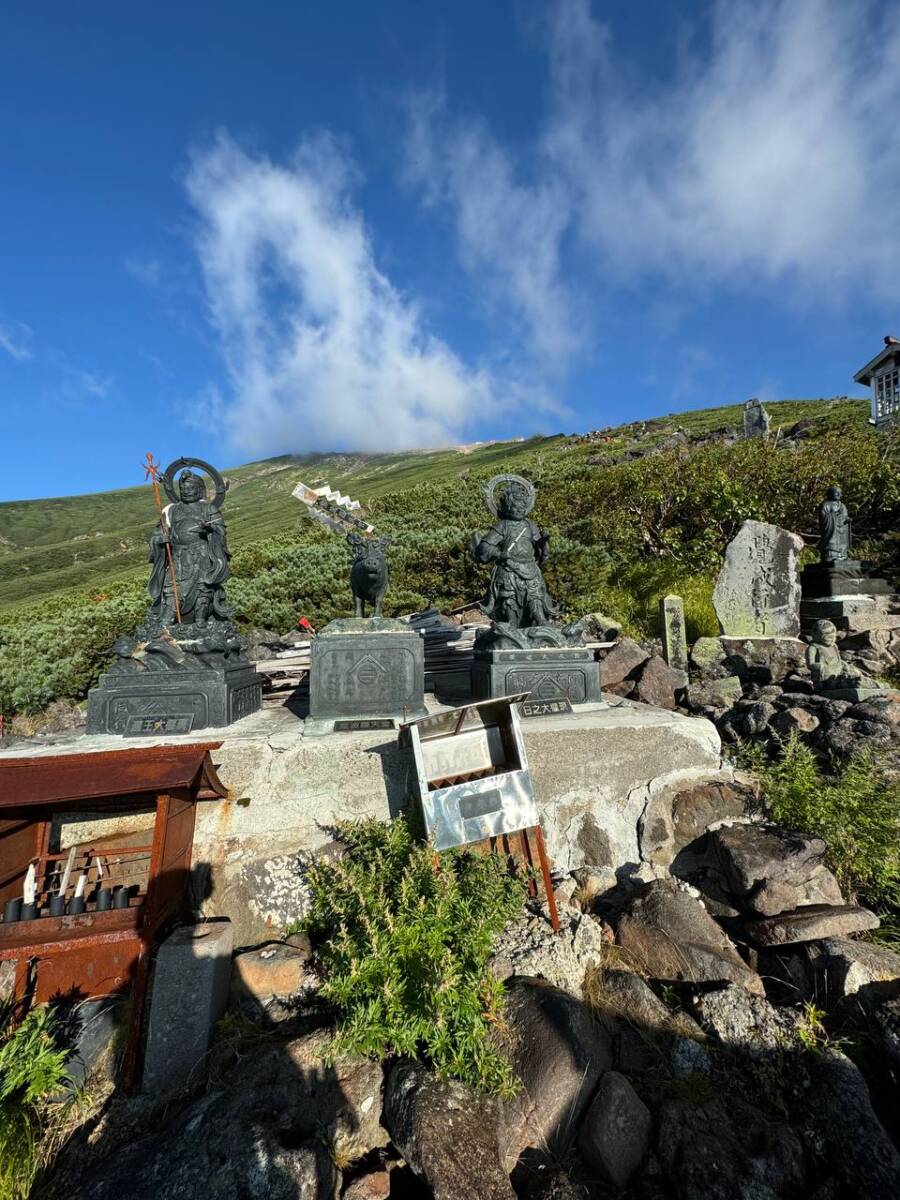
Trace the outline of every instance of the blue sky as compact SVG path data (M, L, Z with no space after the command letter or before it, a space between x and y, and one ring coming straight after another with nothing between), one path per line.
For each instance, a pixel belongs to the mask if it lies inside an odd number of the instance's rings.
M900 8L867 0L735 0L720 4L654 0L330 3L68 3L47 1L0 8L0 500L72 493L135 484L148 449L164 463L185 453L228 465L279 453L414 446L579 429L744 399L860 394L850 377L900 325L898 310L900 155Z

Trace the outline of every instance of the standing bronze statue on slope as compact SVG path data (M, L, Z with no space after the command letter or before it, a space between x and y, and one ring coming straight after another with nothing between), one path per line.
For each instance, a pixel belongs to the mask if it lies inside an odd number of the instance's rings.
M488 482L484 491L487 508L498 520L487 533L473 535L470 549L477 562L494 564L489 589L482 605L484 612L498 623L514 629L545 626L560 615L549 594L541 570L548 551L549 534L528 518L536 497L533 485L518 475L498 475Z
M220 510L228 486L216 469L198 459L179 459L168 467L161 480L169 503L162 511L161 518L150 539L150 561L153 565L148 587L153 603L150 614L166 626L173 624L179 615L181 624L206 624L213 618L228 620L230 614L225 602L224 584L230 575L226 528ZM176 484L175 476L178 471L191 465L199 467L210 475L215 485L214 499L208 500L204 479L189 469L184 470Z

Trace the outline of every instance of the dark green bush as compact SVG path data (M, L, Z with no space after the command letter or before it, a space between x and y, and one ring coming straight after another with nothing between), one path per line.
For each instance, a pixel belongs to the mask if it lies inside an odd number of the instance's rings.
M524 903L524 881L511 875L501 857L454 850L438 854L426 844L415 841L405 819L386 824L374 820L341 823L337 834L346 847L345 856L336 862L318 861L310 871L311 909L304 923L326 972L325 994L339 1014L333 1050L380 1058L401 1055L423 1058L441 1077L456 1079L487 1093L508 1094L515 1088L509 1063L491 1042L490 1027L502 1018L503 988L487 968L493 940Z

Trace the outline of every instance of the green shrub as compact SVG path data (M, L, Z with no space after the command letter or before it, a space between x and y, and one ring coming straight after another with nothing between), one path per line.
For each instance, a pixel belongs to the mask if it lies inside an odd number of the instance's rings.
M824 775L811 749L797 737L792 735L774 761L766 761L760 748L752 747L746 752L750 763L759 776L772 817L779 824L823 838L829 844L827 862L844 891L886 914L900 907L900 780L884 772L870 752L859 752L842 764L836 764L836 774Z
M53 1012L45 1007L32 1009L17 1027L12 1026L13 1007L9 1003L0 1010L0 1200L26 1200L41 1162L39 1142L44 1120L46 1098L60 1088L66 1078L65 1064L66 1051L58 1049L55 1042L56 1024Z
M335 1005L338 1017L333 1050L384 1059L395 1054L422 1058L443 1078L454 1078L486 1093L511 1094L515 1085L508 1062L492 1043L490 1028L502 1018L503 988L487 968L493 940L524 903L524 881L509 874L505 861L496 856L453 850L439 854L414 838L405 819L386 824L373 820L340 823L337 832L347 851L338 862L317 861L310 872L311 909L303 924L316 947L327 976L323 994Z

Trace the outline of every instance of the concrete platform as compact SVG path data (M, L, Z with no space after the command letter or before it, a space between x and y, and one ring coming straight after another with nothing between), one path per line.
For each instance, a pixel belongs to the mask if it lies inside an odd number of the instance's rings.
M3 755L80 752L204 740L223 741L213 758L230 798L199 804L194 860L199 894L205 894L204 911L232 919L236 946L256 942L302 913L304 854L331 841L329 827L340 818L397 815L412 795L412 755L398 746L396 735L371 730L304 738L302 721L289 707L267 708L221 730L205 730L198 735L133 739L102 735L35 741ZM523 720L524 741L553 865L564 872L585 864L618 868L640 862L638 825L650 798L664 788L715 774L720 766L720 739L711 722L620 699L578 707L573 713ZM65 843L78 839L78 824L65 828Z

